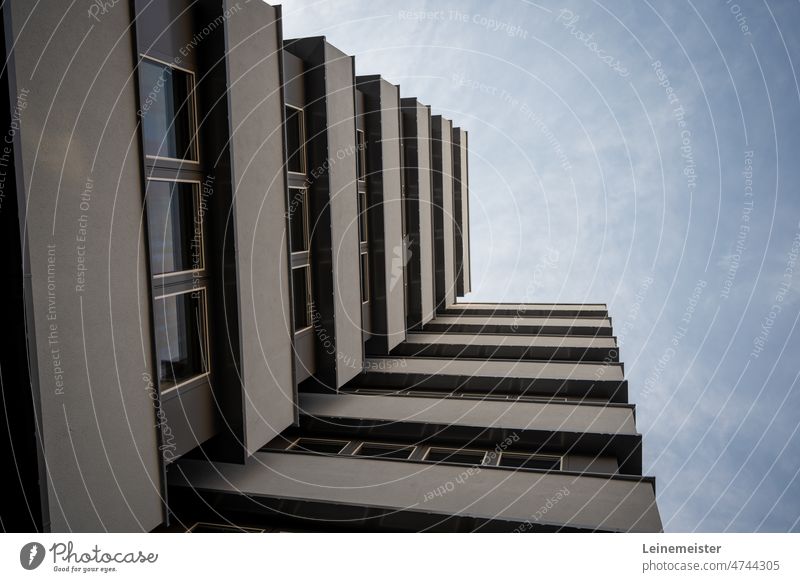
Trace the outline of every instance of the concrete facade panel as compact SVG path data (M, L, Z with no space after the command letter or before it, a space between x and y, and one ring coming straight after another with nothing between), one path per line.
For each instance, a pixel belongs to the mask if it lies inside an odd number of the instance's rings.
M329 184L332 246L332 264L334 280L334 316L336 347L336 387L341 386L360 372L362 367L364 350L361 325L361 299L358 288L354 283L360 280L360 265L357 220L358 212L356 182L357 178L355 138L354 70L353 59L326 42L325 47L325 60L326 102L328 125Z
M29 319L30 341L40 364L35 382L41 404L49 518L45 516L45 528L54 531L148 531L162 522L159 443L157 439L154 374L150 348L149 285L142 228L143 194L138 146L137 105L131 20L127 2L105 14L102 26L94 26L83 5L67 9L56 0L40 3L16 1L7 6L15 48L12 102L22 103L20 129L16 134L18 184L22 206L26 204L25 244L27 248L32 312Z
M610 407L581 405L566 403L510 402L479 400L445 399L433 400L428 398L349 395L305 394L300 397L302 413L319 418L349 418L369 420L414 422L434 424L459 425L516 430L537 430L542 431L617 434L637 434L632 408L615 406Z
M243 384L243 440L248 453L253 453L294 421L294 407L292 336L287 256L286 216L287 206L283 164L282 114L280 64L281 31L277 21L277 9L262 3L249 4L242 9L233 10L236 1L224 0L231 16L225 21L226 30L229 108L231 131L231 164L234 189L234 216L238 256L237 267L241 336L241 377Z
M181 462L182 472L171 482L177 486L188 486L214 491L243 493L255 497L273 497L322 501L399 510L413 510L460 516L528 522L550 501L548 512L540 523L596 530L619 531L661 531L662 527L656 506L653 486L645 481L609 477L562 475L555 473L535 475L537 486L531 487L531 473L493 468L482 468L467 478L462 477L466 468L441 464L425 465L350 457L332 457L279 453L259 453L246 465L217 464L212 466L195 461ZM446 495L433 494L449 482L455 483L460 476L459 485Z

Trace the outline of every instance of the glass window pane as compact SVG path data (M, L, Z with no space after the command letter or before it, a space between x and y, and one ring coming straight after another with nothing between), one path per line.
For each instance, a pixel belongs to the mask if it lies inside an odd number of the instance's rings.
M365 133L361 130L357 130L357 144L358 148L357 157L357 164L358 180L365 180L365 170L366 172L365 163Z
M303 111L292 107L286 107L286 131L287 143L288 165L288 172L305 173L305 145L303 119Z
M318 439L300 439L295 445L291 447L291 450L324 454L335 455L341 452L349 443L348 441L328 440Z
M199 208L199 195L196 183L149 180L147 186L146 200L151 268L153 274L162 274L192 270L198 270L204 268L203 262L202 219Z
M413 451L414 447L399 445L376 443L364 443L358 450L356 454L360 456L376 457L390 459L408 459Z
M560 470L560 458L546 457L534 455L507 453L502 453L498 466L510 468L528 468L550 470Z
M205 374L208 370L205 349L205 290L195 290L181 294L159 298L154 301L156 347L160 388L164 391L193 378Z
M368 241L367 228L368 223L367 220L367 207L366 192L358 192L359 232L359 241L365 243Z
M369 283L368 260L368 254L364 253L365 254L361 254L361 294L362 302L368 302L370 297L369 290Z
M289 216L290 224L290 243L292 252L304 251L308 251L308 230L307 207L306 202L307 190L291 188L290 191Z
M310 287L309 282L309 271L308 267L292 268L293 286L294 308L294 328L296 331L307 327L311 324L310 317L309 292Z
M452 449L443 449L431 448L426 457L427 461L453 464L474 465L482 465L485 455L484 451L472 451Z
M193 81L192 74L144 58L140 65L140 108L142 119L145 153L149 155L180 159L195 160L192 99Z

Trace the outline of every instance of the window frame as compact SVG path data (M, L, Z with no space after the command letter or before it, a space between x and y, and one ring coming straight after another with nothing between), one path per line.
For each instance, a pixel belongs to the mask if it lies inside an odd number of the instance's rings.
M468 466L486 466L488 451L479 449L469 449L461 448L457 449L449 447L431 446L424 454L422 460L430 463L451 465ZM429 459L430 455L432 451L450 451L453 453L480 453L482 457L480 462L471 464L454 462L445 460L440 460L438 461Z
M201 314L202 316L201 327L203 335L203 346L204 352L200 355L204 360L205 368L204 372L183 381L175 384L166 389L161 389L161 382L160 373L158 373L158 362L155 362L157 373L157 379L159 386L159 393L162 398L189 384L200 383L200 381L207 381L210 377L212 369L212 359L210 356L210 341L208 319L208 290L205 285L161 294L154 294L153 299L153 310L156 310L158 301L171 297L180 295L196 293L202 293L202 307ZM154 329L154 337L157 346L157 340Z
M292 265L290 269L292 289L294 290L294 271L302 269L306 270L306 287L305 291L306 299L305 308L307 325L302 328L293 329L293 334L298 334L307 331L313 327L313 295L311 277L312 277L310 261L297 265ZM293 308L296 314L298 306L293 304ZM294 292L292 294L292 300L294 303ZM293 320L292 325L294 327L295 322Z
M498 458L497 465L498 468L513 470L525 470L548 471L563 471L563 465L564 457L559 455L540 454L538 453L527 454L523 452L515 451L501 451ZM558 460L558 467L554 469L545 469L530 467L510 467L501 465L504 456L508 456L514 458L523 458L527 459L536 458L551 460Z
M200 268L152 274L152 279L167 279L184 275L200 273L206 271L206 262L205 225L203 219L200 222L200 230L201 259L202 265ZM190 178L169 178L158 176L147 176L146 182L154 181L176 183L189 183L194 185L194 194L196 199L198 214L201 210L202 196L201 188L203 183L198 179ZM148 206L149 194L145 185L145 214L149 222L149 210Z
M356 449L352 452L352 456L375 459L401 461L406 461L410 460L419 447L419 445L409 445L387 442L367 441L363 441L358 444ZM360 452L366 446L381 448L385 448L389 450L408 450L409 453L407 457L399 459L388 457L372 455L365 455Z
M196 82L196 77L195 72L175 64L163 60L148 54L140 53L139 55L140 61L137 67L141 64L141 61L146 60L180 71L187 74L191 81L190 86L191 88L190 93L191 97L189 110L191 134L190 147L193 157L191 158L175 158L168 156L162 156L145 153L145 159L155 161L165 161L177 163L183 163L200 164L199 130L198 126ZM142 123L142 131L143 143L146 142L144 134L143 114L140 106L140 123ZM137 98L141 100L141 94Z
M289 242L290 254L294 257L303 254L310 254L311 249L310 228L310 218L308 206L310 199L309 192L309 188L305 187L289 186L290 196L290 205L292 200L292 192L297 191L302 192L302 214L303 236L304 250L295 250L292 246L292 240L291 223L294 213L290 212L289 221L290 228L289 237Z
M352 440L334 439L319 437L308 437L302 436L297 438L287 447L283 450L296 453L311 454L323 456L341 456L343 451L352 443ZM344 443L343 445L337 453L321 453L301 448L301 441L311 441L319 443Z
M367 194L366 190L358 190L358 205L359 243L360 247L368 245L369 241L368 207ZM367 252L362 247L361 252Z
M362 305L370 302L371 298L370 280L369 277L370 270L369 251L363 251L359 253L360 269L360 296Z
M308 172L307 153L307 141L305 117L305 108L299 107L286 102L284 105L284 116L288 120L285 109L290 108L299 111L300 139L301 167L301 171L294 171L289 168L289 161L292 157L292 153L287 151L286 168L288 174L295 176L301 176L306 177ZM288 136L288 123L285 128ZM287 140L287 148L288 146L288 138Z
M364 130L356 128L356 132L357 166L357 181L362 182L366 182L367 177L366 158L366 135Z

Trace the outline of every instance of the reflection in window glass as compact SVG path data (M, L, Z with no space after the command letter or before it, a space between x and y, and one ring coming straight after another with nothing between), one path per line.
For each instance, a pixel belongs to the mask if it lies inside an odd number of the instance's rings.
M193 76L189 73L144 58L140 65L140 100L145 153L153 156L192 160L196 159L194 143L192 96L193 86Z
M303 111L292 107L286 107L286 129L288 164L288 172L305 173L305 141L303 119Z
M208 371L205 349L205 291L201 289L155 299L154 305L155 335L160 389L164 391L204 374Z
M147 187L147 210L151 269L154 275L193 270L203 269L202 222L199 207L199 195L196 183L149 180Z

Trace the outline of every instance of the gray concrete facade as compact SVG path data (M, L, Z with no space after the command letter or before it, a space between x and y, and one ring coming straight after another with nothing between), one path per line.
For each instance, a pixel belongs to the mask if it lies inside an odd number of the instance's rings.
M643 475L643 442L606 304L482 303L462 300L473 288L470 249L468 132L377 74L355 78L355 60L322 37L283 40L280 8L261 3L123 0L96 27L84 8L15 0L3 6L11 102L17 106L19 121L12 134L20 245L13 258L23 268L16 284L25 300L25 325L12 333L27 349L26 370L37 418L15 429L36 433L38 444L27 451L41 466L29 493L42 508L40 529L47 531L181 531L204 520L284 531L559 531L660 532L654 477ZM147 130L168 134L167 124L145 130L144 60L190 94L187 125L202 143L185 148L183 157L148 155ZM150 237L151 182L199 183L209 177L213 185L208 192L170 186L168 207L186 205L168 236ZM203 267L155 271L156 256L184 249L189 219L205 253ZM192 292L201 277L206 301L159 319L157 301ZM194 353L163 353L160 337L183 345L202 335L204 342ZM179 120L181 104L165 102L163 117ZM193 51L180 52L199 30L209 32ZM289 146L303 153L302 169L287 169L296 160ZM179 335L195 323L192 339ZM365 198L368 221L360 222Z
M11 2L3 11L14 47L11 82L12 99L25 104L14 140L27 281L29 350L38 367L32 386L41 408L39 439L46 467L40 479L46 490L43 528L47 531L121 531L150 530L163 521L161 457L157 432L157 400L150 343L151 332L148 276L141 227L143 187L138 156L137 101L129 10L110 10L102 27L93 27L84 7L64 12L62 4L54 1L48 10L27 2Z
M428 322L434 317L436 300L435 285L432 184L431 165L431 120L430 107L423 105L415 98L402 98L403 137L405 170L406 217L408 252L407 272L409 276L409 327L414 327Z

